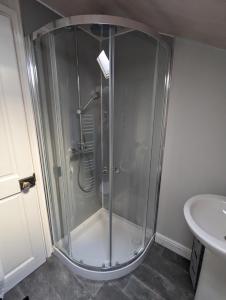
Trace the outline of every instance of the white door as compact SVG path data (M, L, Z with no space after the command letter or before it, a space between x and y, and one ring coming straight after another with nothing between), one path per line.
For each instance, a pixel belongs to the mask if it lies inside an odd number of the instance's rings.
M44 262L46 257L40 215L36 186L32 187L27 193L21 191L18 180L31 176L34 172L30 147L21 86L14 36L11 18L0 11L0 259L1 259L5 276L5 289L8 290L33 271Z

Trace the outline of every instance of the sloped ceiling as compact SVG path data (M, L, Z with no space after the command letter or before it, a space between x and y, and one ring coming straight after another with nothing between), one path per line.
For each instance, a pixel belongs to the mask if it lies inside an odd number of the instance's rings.
M201 41L220 48L226 48L226 0L43 0L42 2L46 4L65 16L68 16L80 14L107 14L127 17L144 23L150 26L159 32L165 33L178 36L186 37Z

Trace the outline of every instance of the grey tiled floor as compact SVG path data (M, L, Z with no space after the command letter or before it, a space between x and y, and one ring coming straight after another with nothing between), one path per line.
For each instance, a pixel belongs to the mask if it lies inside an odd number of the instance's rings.
M30 300L75 300L79 299L88 300L94 299L99 300L127 300L131 299L142 300L190 300L194 299L191 283L188 272L188 261L161 246L154 244L150 250L142 265L141 265L132 273L123 278L107 282L96 282L84 279L80 277L72 275L62 263L57 258L53 256L43 265L37 270L21 282L14 288L6 294L4 300L21 300L28 295Z

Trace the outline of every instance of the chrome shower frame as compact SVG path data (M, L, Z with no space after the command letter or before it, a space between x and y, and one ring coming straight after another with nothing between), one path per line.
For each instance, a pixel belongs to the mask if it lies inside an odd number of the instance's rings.
M156 201L155 217L154 234L144 249L134 258L123 264L105 269L97 267L92 267L78 263L72 260L64 253L53 245L54 253L75 273L90 279L101 280L108 280L118 278L124 276L135 269L143 260L152 243L154 242L156 230L156 224L158 208L158 202L160 190L163 157L165 141L165 136L167 121L168 103L170 83L172 59L172 47L164 40L162 36L144 24L126 18L104 15L79 15L66 18L60 19L48 24L36 31L31 35L26 37L27 67L34 112L38 139L41 163L43 174L46 196L50 225L50 230L52 234L52 241L54 241L54 234L52 230L52 221L53 217L51 213L51 191L49 190L48 167L46 163L44 141L41 133L42 129L41 119L39 109L39 92L37 70L34 53L33 41L44 35L52 32L58 29L69 26L89 24L103 24L119 26L142 32L158 41L166 50L169 56L169 60L168 69L165 80L165 95L164 116L162 121L160 157L159 157L156 187L156 193L155 197ZM113 166L110 159L110 165L109 176L110 180L109 185L110 190L113 185ZM109 94L111 106L110 109L113 110L114 88ZM110 143L113 143L113 132L110 132ZM110 195L109 209L111 212L112 200ZM112 149L109 157L113 159L113 147L109 147ZM110 231L110 246L112 242L111 229ZM109 123L113 122L110 117ZM109 127L113 130L113 126ZM114 86L114 80L112 77L113 83Z

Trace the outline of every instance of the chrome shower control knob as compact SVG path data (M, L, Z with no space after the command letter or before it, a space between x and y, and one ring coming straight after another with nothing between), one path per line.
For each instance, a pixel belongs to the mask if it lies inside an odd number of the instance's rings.
M102 171L102 172L104 175L108 174L108 168L105 166Z

